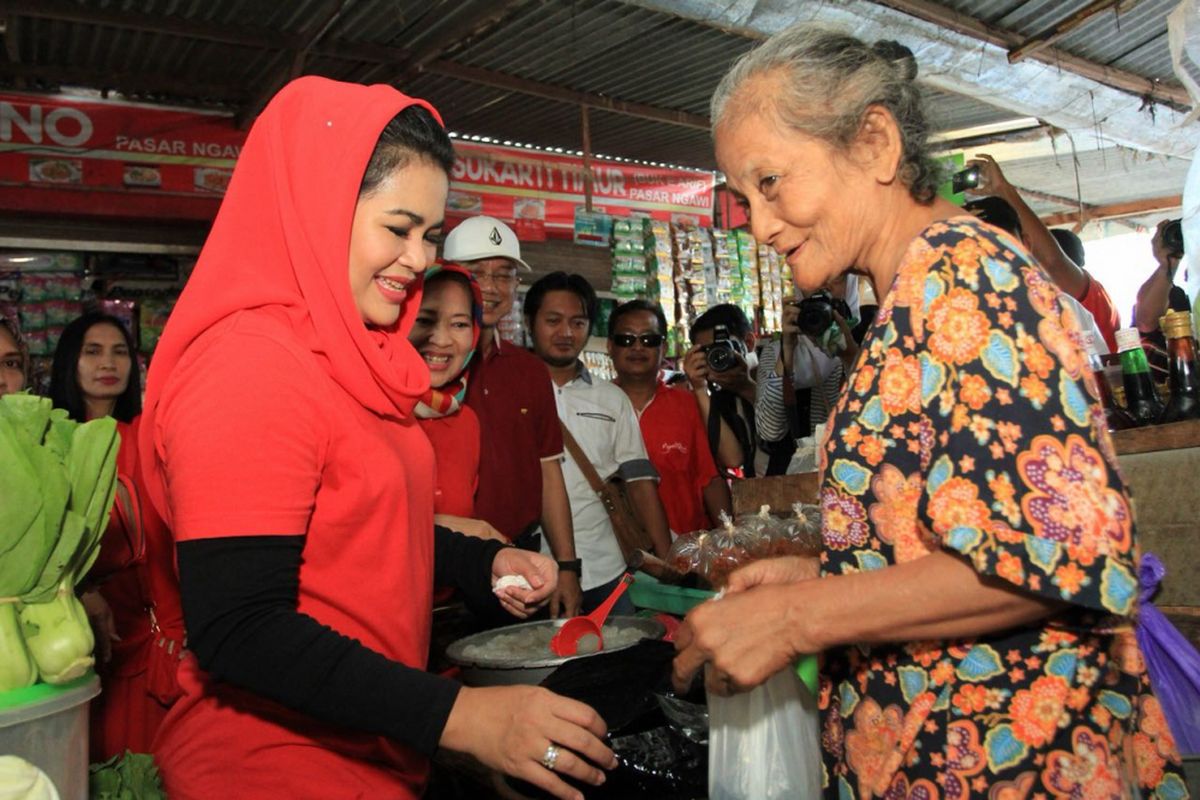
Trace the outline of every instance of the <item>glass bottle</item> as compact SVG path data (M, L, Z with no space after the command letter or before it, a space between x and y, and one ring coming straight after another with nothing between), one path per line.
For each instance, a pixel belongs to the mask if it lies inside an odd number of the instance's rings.
M1104 410L1107 430L1112 431L1136 428L1137 424L1129 414L1115 402L1109 377L1102 356L1108 352L1100 338L1093 332L1086 330L1083 334L1084 345L1098 390L1099 399Z
M1200 418L1200 366L1197 362L1195 341L1192 336L1191 313L1186 311L1170 311L1162 318L1161 326L1168 343L1169 369L1169 397L1159 421L1163 423Z
M1116 336L1122 369L1126 403L1126 409L1138 426L1155 424L1162 413L1164 407L1156 392L1145 353L1142 348L1138 329L1130 327L1117 330Z

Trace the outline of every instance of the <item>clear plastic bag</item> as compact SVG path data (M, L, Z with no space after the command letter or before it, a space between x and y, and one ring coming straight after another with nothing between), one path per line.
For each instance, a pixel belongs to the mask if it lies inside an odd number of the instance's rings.
M789 542L788 551L791 555L814 556L819 555L823 546L821 526L822 520L820 506L798 503L793 504L793 516L783 523L783 534Z
M820 727L816 698L805 689L791 668L778 672L762 685L748 692L726 698L708 693L709 723L709 800L789 800L821 797Z
M720 513L720 525L708 534L702 556L703 574L714 587L720 589L726 585L729 575L751 560L751 538L735 524L725 512Z
M696 534L690 533L679 536L672 544L668 552L667 563L681 574L696 573L701 572L703 550L707 533Z

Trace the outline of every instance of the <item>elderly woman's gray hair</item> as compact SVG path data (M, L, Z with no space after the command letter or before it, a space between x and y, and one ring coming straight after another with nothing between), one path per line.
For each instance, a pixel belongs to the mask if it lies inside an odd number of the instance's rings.
M854 37L806 25L795 25L779 33L740 58L720 82L710 102L714 133L728 115L768 109L788 128L823 141L839 149L845 149L855 140L866 112L872 105L886 108L898 124L903 146L899 176L917 202L932 201L941 179L940 170L928 151L927 138L928 130L919 89L915 83L916 63L910 50L895 42L881 41L872 46ZM743 90L749 79L777 74L779 81L770 97L746 97Z

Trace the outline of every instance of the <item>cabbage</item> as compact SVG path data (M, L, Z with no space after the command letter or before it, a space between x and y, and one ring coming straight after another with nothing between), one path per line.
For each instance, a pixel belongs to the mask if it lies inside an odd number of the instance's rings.
M75 595L75 587L96 558L115 494L118 439L115 420L106 417L78 425L47 399L25 394L8 394L0 397L0 473L0 529L6 533L0 544L0 692L35 683L39 674L49 683L64 683L86 672L93 664L94 639L85 613Z

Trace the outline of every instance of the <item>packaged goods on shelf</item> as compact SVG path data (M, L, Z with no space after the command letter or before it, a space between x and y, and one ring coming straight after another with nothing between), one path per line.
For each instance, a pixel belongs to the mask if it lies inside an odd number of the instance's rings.
M757 310L762 304L759 274L757 242L749 232L744 230L734 232L736 236L736 250L740 269L743 288L743 295L741 306L749 319L756 319Z
M612 247L612 291L619 303L647 296L649 282L642 228L639 221L627 218L614 219Z
M782 329L782 282L781 259L773 249L765 245L759 245L758 258L763 312L762 327L764 332L776 332Z

